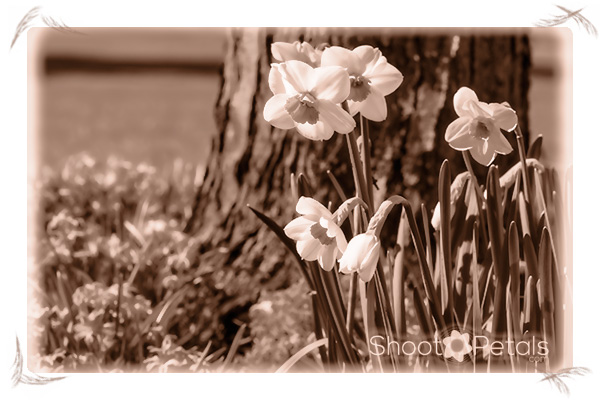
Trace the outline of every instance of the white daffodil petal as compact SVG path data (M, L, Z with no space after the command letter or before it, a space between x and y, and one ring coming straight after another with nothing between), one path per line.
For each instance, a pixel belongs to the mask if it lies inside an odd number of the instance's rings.
M360 103L360 113L366 118L372 121L378 122L386 120L387 114L387 107L386 103L385 98L382 94L373 89L369 95L365 100Z
M479 101L477 96L473 90L467 87L461 87L454 96L453 101L454 107L456 112L459 117L477 117L471 113L470 109L465 107L468 106L468 102L477 102Z
M310 91L313 80L314 68L304 62L295 60L291 60L279 65L279 69L284 81L290 83L291 88L286 87L288 94L294 94L291 89L297 93L302 93Z
M450 345L451 344L445 344L444 356L445 358L449 358L453 356L454 353Z
M292 60L297 60L305 62L309 59L301 51L301 44L297 41L293 43L279 42L272 43L271 48L272 57L281 62L284 62Z
M359 271L360 278L365 282L367 282L371 280L374 274L377 264L379 256L380 244L378 240L372 235L366 235L371 237L369 244L369 250L361 264Z
M473 101L469 101L465 103L463 108L467 108L473 116L478 117L491 118L493 111L489 104L483 102L477 101L478 102Z
M268 78L269 87L274 95L286 93L286 91L282 76L277 66L273 65L270 70Z
M311 93L321 100L328 100L336 104L345 101L350 93L350 82L349 75L344 68L333 66L328 66L315 69L314 76L314 86L311 90Z
M304 260L311 261L316 261L317 259L322 245L318 239L311 238L306 240L298 241L296 247L298 253Z
M348 106L349 112L351 116L355 116L360 110L361 106L361 102L354 101L352 100L348 100Z
M498 153L503 154L507 154L511 153L513 149L510 143L502 133L499 129L496 129L490 133L488 140L488 144L492 150Z
M310 228L315 222L308 219L308 218L302 216L293 220L284 227L284 231L287 236L294 240L299 240L303 239L305 232L310 229Z
M340 227L333 221L330 221L328 227L328 231L327 235L330 237L335 237L337 247L341 252L345 252L347 247L347 242L344 234Z
M352 246L348 246L342 257L339 260L340 268L340 272L347 274L358 270L359 262L360 250L360 246L354 245ZM353 239L356 243L356 241L354 237L351 241L352 243Z
M492 116L498 126L502 129L506 131L511 131L517 127L518 119L516 113L514 110L501 104L493 103L489 105L492 110Z
M461 117L453 121L447 128L445 135L445 139L449 144L453 148L460 151L470 149L473 145L473 138L470 132L471 118L467 117Z
M326 271L331 271L335 264L335 257L336 249L335 245L329 245L323 247L320 252L318 259L318 261L322 268Z
M332 127L324 121L321 120L314 124L305 123L296 125L296 128L300 134L307 138L311 140L326 140L330 139L333 135L334 131Z
M380 50L368 45L362 45L352 50L352 53L356 55L360 61L361 64L365 66L364 70L358 73L362 74L368 69L366 67L370 65L374 65L381 56Z
M365 77L370 80L370 85L385 96L389 95L399 87L403 81L403 74L394 66L386 62L380 62L382 63L377 63L374 69L365 74Z
M340 106L330 101L324 100L320 100L317 107L319 111L321 120L338 132L342 134L346 134L350 132L355 128L356 124L355 120Z
M360 279L364 282L369 282L372 278L374 274L375 270L376 264L372 264L374 265L369 266L369 268L363 269L358 271Z
M373 235L366 235L371 237L368 246L368 252L365 257L360 267L366 267L372 264L376 264L378 260L379 256L380 244L379 240Z
M474 145L469 151L473 158L480 164L485 166L489 166L493 162L496 153L490 148L489 144L484 140L477 140Z
M324 50L321 59L321 66L339 66L347 69L348 73L352 75L362 74L365 66L361 67L358 56L354 54L349 50L345 48L337 46L332 46Z
M288 98L287 94L277 94L270 99L269 99L265 105L263 112L264 119L277 128L282 129L290 129L294 127L295 123L289 114L285 109L285 105Z
M440 226L440 212L441 214L440 207L440 203L438 202L435 207L433 215L431 219L431 223L432 227L436 230L438 230Z
M324 218L330 220L333 218L331 212L320 203L312 198L303 196L298 200L296 207L296 212L302 215L316 215L320 218Z

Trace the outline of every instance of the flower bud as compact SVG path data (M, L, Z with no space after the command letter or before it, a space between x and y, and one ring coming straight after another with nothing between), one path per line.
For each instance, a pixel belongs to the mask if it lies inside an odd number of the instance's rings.
M367 233L359 234L350 241L342 257L339 261L340 267L340 272L347 274L354 272L358 272L360 277L364 282L368 282L373 276L378 261L381 244L378 237L373 233Z

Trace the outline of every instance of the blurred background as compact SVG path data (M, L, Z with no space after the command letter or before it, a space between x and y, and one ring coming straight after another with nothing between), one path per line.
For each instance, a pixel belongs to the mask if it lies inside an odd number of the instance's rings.
M160 29L129 28L119 29L86 29L84 34L63 32L48 28L40 28L38 47L35 55L38 66L39 100L39 131L36 139L39 146L38 161L41 165L59 169L70 155L85 151L95 158L101 160L113 155L135 163L147 162L158 167L171 164L176 157L194 163L201 163L207 156L212 135L216 132L213 111L220 87L219 71L225 54L225 31L221 29L176 28Z
M219 71L226 53L226 28L88 28L74 33L50 28L37 28L30 32L34 43L29 55L36 73L33 78L38 90L38 130L36 137L38 167L60 168L69 156L84 151L100 161L111 155L134 162L146 162L159 168L171 164L176 157L194 164L203 164L209 152L211 139L217 131L213 114L221 83ZM561 85L566 77L564 63L570 60L570 46L556 29L530 29L530 38L532 61L529 109L530 139L542 133L545 137L545 161L554 164L561 149L571 154L571 135L561 132L561 110L561 103L566 97ZM489 102L502 100L482 99Z

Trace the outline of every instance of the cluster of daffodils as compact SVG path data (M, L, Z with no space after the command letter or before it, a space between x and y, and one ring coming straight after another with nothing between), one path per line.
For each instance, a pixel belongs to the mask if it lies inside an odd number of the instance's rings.
M345 274L357 272L363 281L369 281L373 276L379 257L380 244L378 236L372 230L356 236L348 243L344 234L339 225L346 219L340 216L342 207L333 214L317 201L307 197L300 197L295 210L301 215L285 226L284 231L288 237L296 241L296 248L300 256L306 261L317 261L322 268L327 271L332 270L337 260L339 261L339 271Z
M347 134L357 128L354 116L358 114L369 120L379 122L387 119L387 107L385 97L397 89L403 81L403 75L397 68L389 64L379 49L364 45L351 50L336 46L327 47L323 50L312 46L306 42L285 43L277 42L272 45L271 52L277 63L272 63L269 78L269 86L274 96L265 104L264 118L275 127L281 129L295 129L306 138L313 140L329 140L334 133ZM358 273L361 280L368 282L373 276L381 253L380 229L372 228L372 222L378 218L384 204L372 219L366 232L357 234L348 242L340 226L343 221L339 210L333 213L315 199L301 196L295 209L300 216L289 223L284 229L285 234L295 241L298 254L306 261L317 261L324 270L331 271L338 262L340 272L345 274ZM488 167L498 154L509 154L513 148L500 130L513 131L517 124L517 116L507 103L481 103L473 90L462 86L454 96L454 106L458 118L447 127L445 138L451 147L460 151L469 151L474 160ZM432 220L434 227L439 224L439 203Z
M388 115L385 97L397 89L402 82L403 76L398 69L389 64L379 49L367 45L358 47L351 51L342 47L332 46L322 51L314 48L306 42L289 43L273 43L271 50L273 57L280 62L272 64L269 76L269 86L274 95L266 104L264 110L264 118L276 128L285 129L295 128L300 134L311 140L326 140L331 138L334 132L346 134L355 129L356 123L353 117L358 113L371 121L384 121Z

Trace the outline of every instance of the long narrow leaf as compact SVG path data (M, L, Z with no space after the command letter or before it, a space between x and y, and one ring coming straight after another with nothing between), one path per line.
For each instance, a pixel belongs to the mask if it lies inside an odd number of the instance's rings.
M318 347L327 345L328 343L327 339L324 338L316 341L306 346L299 351L295 354L282 365L275 373L283 373L287 372L291 368L302 358L308 354L312 351L318 348Z
M441 268L440 272L441 282L441 306L447 323L449 320L449 316L453 308L452 293L452 267L450 243L451 235L451 228L450 224L451 216L450 191L450 173L447 160L444 160L440 169L438 188L438 193L440 205L440 228Z
M513 335L516 341L520 341L520 333L518 330L520 315L520 273L519 269L520 265L520 258L519 239L516 224L513 220L509 226L508 243L509 271L510 271L510 296L511 308L507 308L507 313L511 322L511 326L514 332Z
M314 291L315 286L308 272L308 268L303 260L298 253L294 241L288 237L280 226L274 221L259 211L248 205L248 207L277 237L281 241L294 257L310 288Z
M504 250L504 231L501 218L503 214L501 209L500 198L501 197L497 166L490 167L487 179L487 193L486 206L489 237L491 242L492 256L496 281L494 297L494 309L492 327L492 337L497 337L505 331L505 306L506 304L505 299L506 287L508 280L508 269L507 262Z

